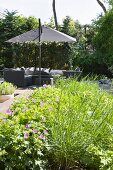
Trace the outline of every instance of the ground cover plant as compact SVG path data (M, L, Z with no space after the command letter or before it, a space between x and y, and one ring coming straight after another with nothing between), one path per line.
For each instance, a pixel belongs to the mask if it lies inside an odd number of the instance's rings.
M113 101L113 96L105 91L99 89L97 84L95 84L90 81L86 81L82 80L79 82L75 80L71 79L62 79L57 81L55 87L46 86L45 84L42 88L35 89L33 93L25 99L17 98L10 109L6 114L0 114L0 166L2 166L2 169L31 169L64 170L88 169L93 170L113 170Z

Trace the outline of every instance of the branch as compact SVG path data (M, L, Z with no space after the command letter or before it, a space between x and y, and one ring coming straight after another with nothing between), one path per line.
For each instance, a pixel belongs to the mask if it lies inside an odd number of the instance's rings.
M99 0L97 0L98 4L100 5L104 12L105 14L107 12L106 8L103 3Z

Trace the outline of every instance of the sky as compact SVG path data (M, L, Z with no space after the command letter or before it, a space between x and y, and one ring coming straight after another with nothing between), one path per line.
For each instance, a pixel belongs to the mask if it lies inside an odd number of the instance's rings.
M99 5L96 0L56 0L56 10L58 22L61 23L66 16L71 16L74 21L78 20L81 24L90 24L93 19L97 18L97 16L103 12L101 7ZM2 12L6 9L7 9L11 12L12 11L17 10L19 15L22 15L27 17L29 16L33 16L37 18L40 18L42 23L47 22L49 22L51 17L53 16L52 5L52 0L0 0L0 12Z

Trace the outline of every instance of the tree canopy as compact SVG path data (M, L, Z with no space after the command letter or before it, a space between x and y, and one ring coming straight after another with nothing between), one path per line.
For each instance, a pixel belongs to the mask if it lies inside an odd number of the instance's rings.
M100 18L99 19L96 23L97 34L95 36L94 42L98 57L100 58L100 62L104 62L109 65L111 65L112 62L113 64L113 12L111 9L106 15Z

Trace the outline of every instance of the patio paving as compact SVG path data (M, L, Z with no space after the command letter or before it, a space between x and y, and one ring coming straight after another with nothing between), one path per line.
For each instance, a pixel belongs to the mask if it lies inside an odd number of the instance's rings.
M33 89L31 88L18 88L20 89L16 89L14 95L15 97L19 97L23 95L24 96L28 94L32 93ZM14 99L15 98L10 98L10 99L2 103L0 103L0 112L5 113L6 113L6 112L9 108Z

